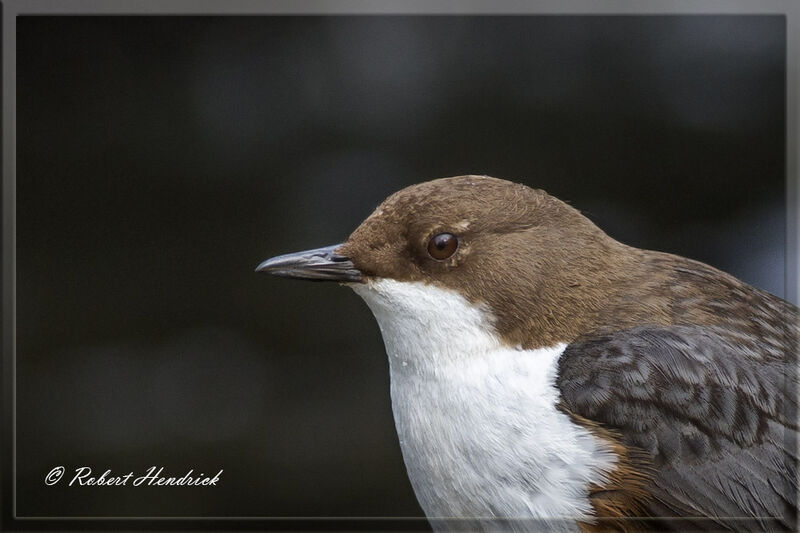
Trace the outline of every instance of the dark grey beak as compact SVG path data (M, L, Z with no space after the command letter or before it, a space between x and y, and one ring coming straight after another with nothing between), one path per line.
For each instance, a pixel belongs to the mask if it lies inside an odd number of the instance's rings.
M347 257L333 252L342 245L338 244L332 246L311 250L287 254L271 258L263 262L256 268L256 272L267 272L276 276L317 281L362 282L362 274Z

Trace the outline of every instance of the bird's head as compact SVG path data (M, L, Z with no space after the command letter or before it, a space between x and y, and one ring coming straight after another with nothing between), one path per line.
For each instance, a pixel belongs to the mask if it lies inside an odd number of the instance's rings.
M351 285L375 310L383 304L391 306L393 312L418 312L422 306L447 305L446 298L456 296L481 310L506 341L526 348L566 341L580 332L576 314L586 315L602 304L606 279L614 277L624 248L573 208L543 191L500 179L470 175L436 180L410 186L390 196L340 245L280 256L263 262L257 269L281 276L315 280L333 280ZM422 292L404 290L423 287Z

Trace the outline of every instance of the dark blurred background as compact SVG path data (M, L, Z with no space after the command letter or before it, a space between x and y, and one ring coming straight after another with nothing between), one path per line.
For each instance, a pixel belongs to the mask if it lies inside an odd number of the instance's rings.
M352 291L335 285L292 282L253 273L254 266L271 255L341 242L385 196L406 185L433 178L470 173L490 174L542 188L580 209L614 237L632 245L677 253L710 263L764 289L783 296L785 243L785 20L771 16L473 17L344 16L316 17L27 17L17 19L17 417L17 514L27 516L420 516L406 476L390 412L388 369L379 332L367 308ZM170 475L225 470L217 488L125 488L45 486L43 477L56 465L122 474L160 464Z

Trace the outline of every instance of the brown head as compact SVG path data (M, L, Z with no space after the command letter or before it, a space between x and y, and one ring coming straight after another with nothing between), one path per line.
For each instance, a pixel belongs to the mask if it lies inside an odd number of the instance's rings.
M382 278L425 283L458 292L473 304L486 306L496 318L496 329L506 342L524 347L534 347L569 341L595 326L598 312L607 302L616 281L623 277L630 261L630 249L613 240L575 209L542 191L500 179L470 175L435 180L408 187L390 196L340 245L271 259L259 265L259 270L290 277L331 280L349 283L365 283Z

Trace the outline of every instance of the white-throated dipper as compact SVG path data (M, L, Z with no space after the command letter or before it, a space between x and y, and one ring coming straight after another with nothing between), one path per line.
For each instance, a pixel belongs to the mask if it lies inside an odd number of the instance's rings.
M417 498L434 528L515 531L698 529L745 531L793 530L796 526L797 474L797 372L798 308L705 264L674 255L634 248L612 239L572 207L542 191L495 178L462 175L414 185L389 196L341 245L274 257L256 269L285 277L343 282L367 302L379 324L390 363L392 407L406 467Z

